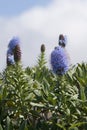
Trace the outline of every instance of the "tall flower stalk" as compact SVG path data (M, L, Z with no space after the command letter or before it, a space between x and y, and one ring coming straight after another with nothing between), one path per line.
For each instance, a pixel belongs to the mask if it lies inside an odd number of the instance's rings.
M41 51L41 53L38 59L38 65L40 69L41 67L41 69L45 66L46 62L45 57L45 46L46 45L42 44L40 49Z

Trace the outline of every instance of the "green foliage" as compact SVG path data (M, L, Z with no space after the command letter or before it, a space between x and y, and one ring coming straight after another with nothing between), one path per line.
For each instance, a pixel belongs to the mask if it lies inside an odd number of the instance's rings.
M61 76L56 75L46 66L45 55L42 51L39 57L37 65L32 68L28 67L24 69L21 65L17 65L9 66L1 73L0 74L0 130L53 130L86 130L87 128L87 65L86 63L78 64L75 66L71 67L71 68L65 75Z

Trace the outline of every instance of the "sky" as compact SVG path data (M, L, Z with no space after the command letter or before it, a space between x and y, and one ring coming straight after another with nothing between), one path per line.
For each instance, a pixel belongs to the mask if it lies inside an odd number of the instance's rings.
M45 54L48 65L50 64L50 55L55 46L58 46L58 38L59 34L63 34L67 36L67 44L66 49L70 56L71 62L72 65L77 63L86 62L87 62L87 0L0 0L0 60L0 70L3 70L6 66L6 53L8 48L7 48L9 41L14 37L12 36L17 36L19 37L21 42L22 58L22 64L24 67L31 66L29 67L36 65L37 63L38 56L40 55L40 48L41 44L45 44L46 48L46 54Z

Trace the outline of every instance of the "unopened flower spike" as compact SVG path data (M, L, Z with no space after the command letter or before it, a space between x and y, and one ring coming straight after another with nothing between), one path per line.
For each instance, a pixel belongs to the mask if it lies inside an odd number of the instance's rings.
M41 46L41 52L45 52L45 45L43 43Z

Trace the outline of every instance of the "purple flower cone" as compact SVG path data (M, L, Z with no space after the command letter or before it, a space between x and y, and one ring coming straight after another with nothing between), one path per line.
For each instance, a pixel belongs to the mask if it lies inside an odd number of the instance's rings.
M7 65L11 65L16 63L20 61L21 59L21 54L20 45L20 41L18 37L13 37L15 38L11 39L8 45L7 58Z
M8 47L12 50L14 49L16 45L19 45L20 41L21 40L17 37L14 37L14 38L10 40Z
M52 51L51 56L51 65L54 73L59 74L57 75L61 75L65 74L65 73L69 68L69 60L66 52L64 48L60 47L57 47L56 49Z

